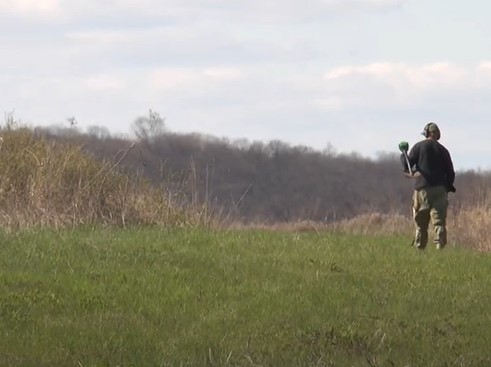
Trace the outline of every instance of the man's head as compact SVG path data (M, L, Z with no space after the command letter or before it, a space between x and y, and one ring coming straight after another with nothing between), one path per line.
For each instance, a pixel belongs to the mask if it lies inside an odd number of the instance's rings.
M430 138L435 140L439 140L441 136L440 130L436 123L432 122L430 122L425 126L423 131L422 134L423 135L427 138Z

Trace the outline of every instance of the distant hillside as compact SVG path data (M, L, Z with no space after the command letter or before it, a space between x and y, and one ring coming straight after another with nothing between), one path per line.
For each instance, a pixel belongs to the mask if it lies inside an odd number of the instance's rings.
M156 185L164 184L176 191L184 192L195 206L207 203L224 217L245 222L280 222L306 219L329 222L369 212L396 213L408 214L411 197L412 182L401 174L398 152L382 155L375 161L356 154L337 154L330 151L320 152L304 146L291 146L280 141L265 143L243 141L233 142L213 137L190 134L183 135L159 131L156 135L143 134L120 164L126 169L147 176ZM56 132L38 128L35 132L54 139L69 139L81 144L86 151L101 159L115 159L134 142L127 139L112 137L108 133L98 134L98 129L92 129L92 133L80 133L72 128ZM487 200L488 191L491 186L491 175L487 172L474 172L470 171L457 174L457 194L450 197L454 208L459 208L463 205L480 205Z

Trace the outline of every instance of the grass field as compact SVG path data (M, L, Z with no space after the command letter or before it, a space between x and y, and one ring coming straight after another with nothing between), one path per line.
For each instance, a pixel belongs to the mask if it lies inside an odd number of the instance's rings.
M134 229L120 230L101 229L58 232L32 231L10 234L0 233L0 366L450 366L491 366L491 258L489 254L449 248L439 252L430 247L423 253L409 247L409 238L345 236L326 233L275 233L264 231L225 231Z

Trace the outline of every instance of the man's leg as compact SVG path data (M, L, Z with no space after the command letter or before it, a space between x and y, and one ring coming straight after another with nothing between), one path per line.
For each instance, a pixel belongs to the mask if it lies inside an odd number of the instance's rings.
M448 203L447 196L447 192L444 186L433 188L431 195L432 208L431 212L431 216L432 222L434 229L434 243L437 249L442 249L446 246L447 242L446 220L447 214Z
M428 201L428 197L426 189L422 189L414 192L413 199L413 216L415 223L416 228L415 235L414 246L420 249L425 249L428 241L428 228L430 220L430 207Z

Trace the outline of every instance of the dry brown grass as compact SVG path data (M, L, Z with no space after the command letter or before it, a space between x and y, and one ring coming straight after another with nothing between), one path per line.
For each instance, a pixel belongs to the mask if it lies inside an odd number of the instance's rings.
M301 232L310 231L319 233L326 232L332 232L357 235L386 236L406 236L410 239L414 232L414 225L410 215L386 214L374 212L326 224L312 221L300 221L288 223L264 224L247 224L235 223L229 226L234 229L244 229L251 228L275 231L294 232ZM463 247L485 252L491 251L491 206L482 206L474 208L462 208L458 210L450 210L447 225L450 247ZM431 238L431 227L430 229L430 240Z
M192 226L205 225L211 219L204 215L201 207L190 205L184 194L177 192L170 192L164 187L156 188L140 177L131 177L125 174L119 169L118 164L125 156L126 152L121 152L115 160L102 162L83 152L81 147L68 143L55 143L33 135L31 130L9 125L0 132L3 139L0 154L0 227L6 230L34 227L60 228L70 226L94 224L123 226L130 225ZM128 151L133 147L129 145Z
M235 223L231 224L228 228L239 229L245 229L249 228L288 232L306 232L313 231L319 233L329 231L360 235L379 235L402 234L407 234L411 227L409 219L401 215L391 215L374 212L357 216L353 218L340 220L335 222L328 223L324 223L308 220L304 220L293 222L284 222L272 224L256 223L251 224Z
M471 248L480 251L491 251L491 207L485 205L478 207L461 208L457 210L450 210L447 219L447 227L450 247L462 247ZM414 225L410 215L405 216L401 215L389 215L377 213L371 213L335 223L330 226L334 230L345 233L368 235L405 235L412 236L414 229ZM431 238L431 227L430 229L430 240Z
M479 251L491 252L491 207L485 205L475 207L473 208L464 208L456 212L449 215L448 229L451 242L459 246L469 247Z
M362 235L403 235L411 232L411 224L408 217L398 214L386 214L375 212L373 213L363 214L350 219L341 220L330 225L330 227L334 230L346 233Z

